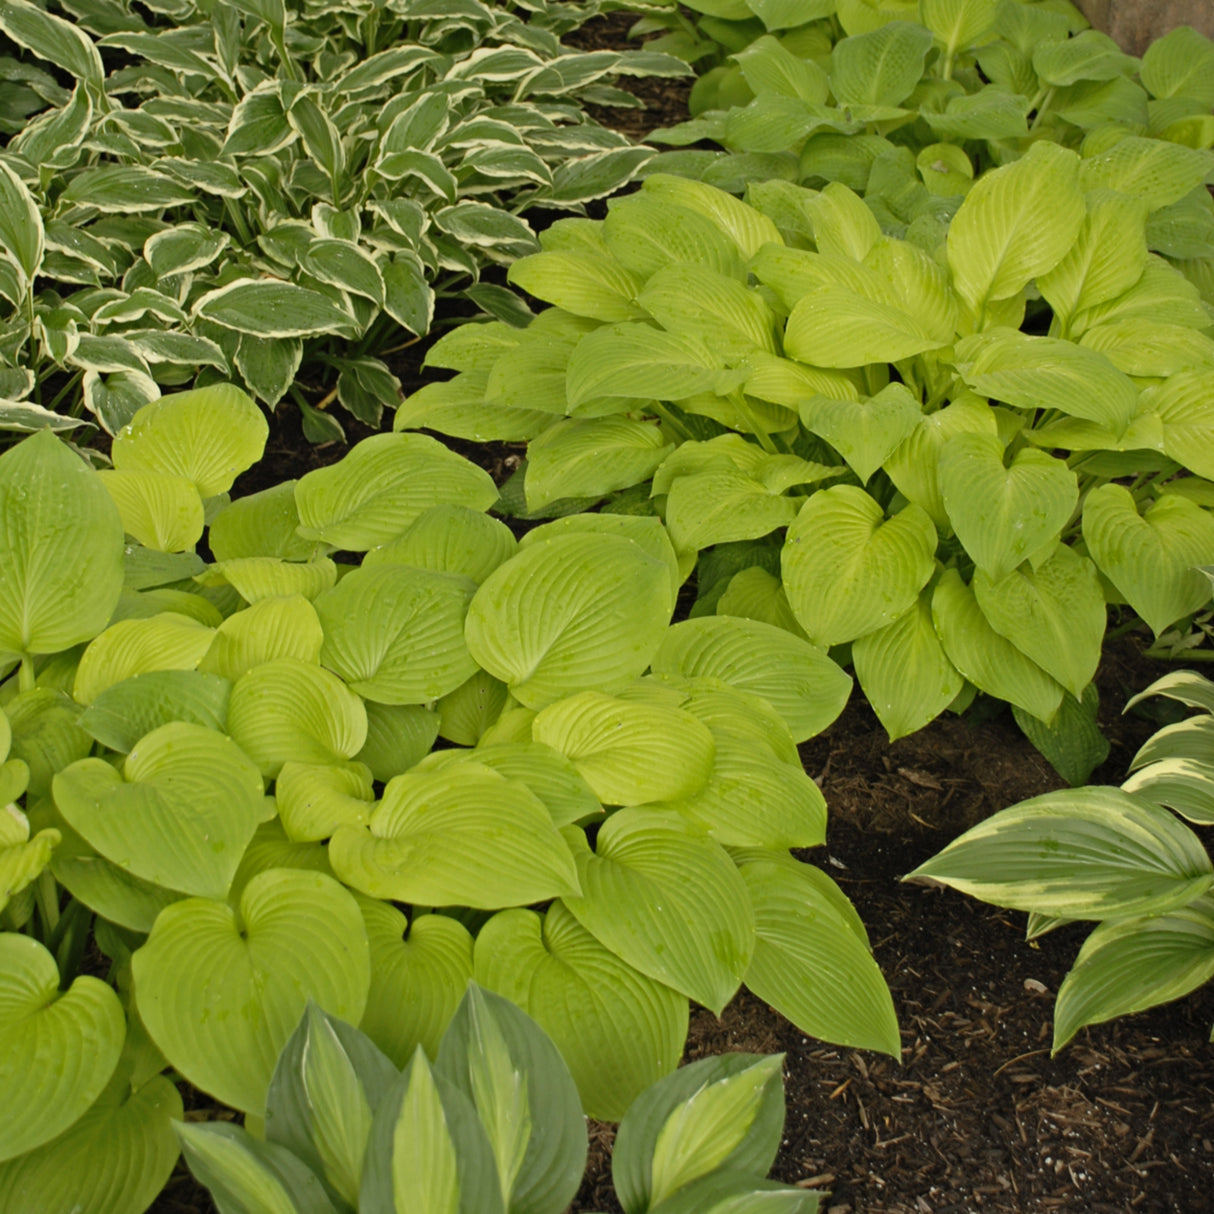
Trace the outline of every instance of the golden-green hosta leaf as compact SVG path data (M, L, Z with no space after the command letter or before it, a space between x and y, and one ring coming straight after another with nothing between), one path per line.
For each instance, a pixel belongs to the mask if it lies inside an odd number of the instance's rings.
M1175 203L1201 184L1214 168L1214 152L1187 147L1165 140L1130 135L1120 140L1107 150L1085 159L1080 163L1079 180L1084 191L1105 188L1140 198L1154 211Z
M780 580L759 566L750 566L740 571L731 578L726 589L717 602L717 614L755 620L778 627L804 639L804 631L793 614Z
M101 471L98 476L118 507L125 531L144 546L162 552L181 552L193 549L204 531L204 511L202 501L194 482L184 477L141 469L122 471Z
M634 302L642 281L603 251L595 252L588 249L553 249L521 258L512 263L508 271L508 280L531 295L574 314L609 323L641 319L645 311Z
M61 840L62 834L54 829L41 829L31 839L28 819L16 805L11 803L0 807L0 910L4 909L11 897L29 886L48 865L56 846Z
M719 543L756 539L790 523L797 513L797 502L780 491L773 491L748 472L725 464L718 464L690 474L677 476L670 485L665 512L671 539L678 551L692 553Z
M257 493L238 499L220 511L211 524L208 539L212 554L217 562L250 557L272 557L294 561L305 560L313 554L316 544L297 535L299 519L294 496L295 480L289 480Z
M643 183L643 193L708 218L716 228L730 238L744 257L751 257L766 243L783 244L777 227L771 219L723 190L689 178L658 173L648 176Z
M355 757L370 769L375 779L385 783L394 776L406 771L431 750L441 724L440 714L426 707L414 705L394 706L368 702L364 704L367 720L367 732L364 744Z
M365 825L375 805L371 770L360 762L320 765L287 761L280 771L275 784L277 810L287 837L294 841L311 841L329 838L340 825Z
M728 276L701 266L674 264L661 269L651 277L637 296L638 303L668 332L701 339L717 353L731 360L755 350L776 354L775 334L776 316L761 295Z
M537 1021L559 1049L577 1084L585 1112L591 1116L618 1120L641 1092L677 1066L687 1033L688 1009L686 998L633 968L589 933L558 900L542 917L531 910L509 909L493 917L478 933L474 955L476 981L513 1001Z
M268 1084L279 1053L294 1029L309 999L338 1018L357 1023L363 1012L370 983L370 962L364 922L352 895L330 877L318 872L274 868L253 878L243 890L238 911L221 902L191 897L162 910L146 943L133 954L131 965L142 1019L154 1041L175 1069L198 1088L247 1113L262 1117Z
M893 383L865 401L840 400L817 394L802 401L799 407L800 416L807 429L827 440L843 457L862 482L866 483L888 458L916 430L922 415L920 404L903 384Z
M919 317L894 304L868 298L842 287L829 286L801 298L794 307L787 321L784 340L785 350L790 357L817 367L834 368L862 367L874 363L896 362L945 345L951 336L943 338L931 332Z
M812 642L825 646L852 640L893 621L908 610L931 575L937 543L936 529L928 515L913 503L887 521L880 506L864 490L851 486L837 486L812 494L789 529L782 556L783 579L791 607Z
M53 956L31 936L0 932L0 1160L9 1160L54 1139L85 1113L106 1086L118 1062L125 1034L124 1013L115 992L96 977L78 976L67 991L61 992L59 974Z
M1142 56L1141 81L1154 98L1185 97L1202 103L1208 108L1214 105L1214 50L1209 39L1190 26L1181 26L1151 43Z
M176 721L192 723L221 732L226 730L226 714L230 685L226 680L214 675L182 670L157 670L133 676L103 691L78 718L79 727L105 746L122 753L129 753L140 739L160 726ZM73 753L72 758L84 758L84 753ZM68 762L62 762L55 769L66 767Z
M105 690L138 674L166 670L195 670L211 645L215 630L177 612L165 612L148 618L125 620L111 626L93 640L81 656L73 688L73 697L80 704L89 705Z
M364 567L393 563L466 577L479 584L517 549L517 542L506 524L481 512L446 502L423 511L400 537L368 552L363 561Z
M310 663L319 663L324 634L317 612L307 598L298 594L257 599L245 610L234 613L219 625L198 668L201 672L214 674L233 682L255 666L279 658L287 657Z
M335 563L326 556L304 562L287 561L274 557L243 557L218 563L198 579L214 585L213 579L220 579L233 587L246 603L253 604L267 598L301 595L310 601L336 583L337 569Z
M1172 623L1209 603L1211 592L1210 580L1196 567L1214 564L1214 517L1195 503L1170 493L1153 502L1141 516L1130 492L1118 484L1105 484L1093 490L1084 501L1083 535L1091 557L1158 636Z
M331 864L343 881L370 896L427 906L459 905L490 909L541 901L577 891L578 881L573 860L543 803L524 785L471 762L435 771L403 773L388 783L366 826L340 825L329 843Z
M931 33L920 24L895 20L838 42L831 57L831 90L839 105L846 107L865 106L892 107L898 105L908 97L922 75L925 57L932 44Z
M1206 367L1179 372L1171 376L1162 384L1145 389L1142 395L1142 406L1162 420L1162 440L1165 453L1200 476L1214 477L1214 399L1214 372Z
M976 44L990 31L995 22L999 5L997 0L920 0L921 20L945 48L948 58L952 59L956 52Z

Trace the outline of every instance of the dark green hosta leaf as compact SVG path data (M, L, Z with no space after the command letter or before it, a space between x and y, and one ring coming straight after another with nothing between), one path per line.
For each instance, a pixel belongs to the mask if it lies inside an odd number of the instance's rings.
M492 909L541 901L576 891L579 883L573 862L544 805L528 788L488 769L463 764L446 770L406 773L390 781L366 826L340 826L329 843L332 867L345 882L371 896L428 906L458 905Z
M30 289L41 265L44 249L44 229L38 205L23 182L7 164L0 163L0 248L6 252L20 272L25 289Z
M261 1117L275 1061L309 999L335 1016L356 1023L362 1015L370 982L370 960L363 921L353 897L328 875L300 870L274 869L252 878L240 897L239 913L222 902L192 897L162 910L146 943L132 956L132 972L139 995L140 1015L153 1040L174 1067L196 1086L235 1107Z
M834 882L821 871L781 853L747 850L734 854L755 912L757 945L744 981L747 987L805 1031L830 1042L879 1051L900 1058L900 1039L896 1015L888 988L873 957L864 929L850 902Z
M574 847L582 894L563 898L566 906L602 943L638 969L719 1013L736 991L748 965L754 946L754 918L738 873L722 847L677 815L646 808L625 808L611 816L600 830L593 853L580 832L568 827L566 837ZM630 906L630 916L621 919L615 907Z
M63 68L85 84L95 98L103 96L105 71L99 51L87 34L73 23L45 12L33 4L15 3L7 6L0 16L0 27L15 42L40 58Z
M124 1014L115 992L98 978L78 976L67 991L59 991L60 977L53 956L31 936L0 932L0 1096L0 1160L10 1160L55 1138L86 1112L107 1084L119 1060L124 1037Z
M1196 567L1214 563L1214 518L1199 506L1174 494L1166 494L1151 504L1141 516L1130 492L1120 485L1107 484L1094 489L1085 500L1083 516L1085 542L1094 560L1158 636L1172 623L1207 604L1211 596L1210 582Z
M945 884L994 904L1072 919L1124 919L1132 916L1164 914L1188 903L1214 884L1214 868L1199 839L1170 813L1137 796L1111 787L1089 787L1044 794L999 812L964 834L908 876Z
M831 89L840 105L847 107L864 106L897 106L908 97L922 75L925 57L932 44L931 32L922 26L905 21L894 21L870 32L844 39L837 44L831 56Z
M1179 998L1214 978L1214 900L1208 893L1164 915L1099 924L1085 942L1074 965L1059 988L1052 1047L1055 1052L1068 1043L1080 1028L1143 1010Z
M1145 200L1149 208L1154 211L1177 202L1202 183L1214 168L1214 152L1185 147L1165 140L1128 136L1107 150L1082 161L1079 176L1080 186L1086 191L1102 188L1116 190Z
M937 542L936 529L923 509L911 504L887 521L879 505L864 491L851 486L837 486L811 495L789 528L782 558L784 583L792 609L811 640L826 646L854 639L897 619L913 604L931 575Z
M1013 704L1013 714L1020 728L1063 778L1075 788L1085 784L1095 769L1108 757L1110 746L1097 724L1099 697L1094 684L1088 684L1080 701L1069 695L1064 697L1057 715L1049 725Z
M122 584L122 525L117 508L92 469L47 431L27 439L0 457L0 649L11 654L59 652L94 636L104 628L118 600Z
M591 1116L617 1120L648 1085L676 1068L688 1030L687 999L634 969L590 934L559 900L542 916L530 910L512 909L494 916L479 932L474 955L476 980L514 1002L536 1020L560 1050L576 1081L584 1110Z
M100 693L78 718L78 725L104 745L121 753L129 753L141 738L163 725L176 721L191 723L222 732L226 724L226 711L230 686L226 680L213 675L184 670L156 670L133 676Z

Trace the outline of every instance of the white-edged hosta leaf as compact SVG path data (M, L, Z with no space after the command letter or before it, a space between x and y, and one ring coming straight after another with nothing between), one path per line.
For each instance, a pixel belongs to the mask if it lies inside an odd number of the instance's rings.
M252 878L242 893L238 911L221 902L191 897L162 910L146 943L132 957L132 973L138 994L140 1015L150 1035L174 1068L198 1088L245 1112L262 1117L267 1088L278 1055L310 999L335 1016L356 1024L362 1015L370 982L370 959L363 920L353 897L328 875L300 870L274 869Z
M209 291L193 304L194 316L237 332L265 338L287 338L317 336L327 333L350 338L358 328L355 317L318 291L275 279L243 279Z
M122 590L123 526L116 506L89 466L65 447L49 430L29 437L0 456L0 650L8 654L56 653L96 636L107 624Z
M20 272L26 290L30 289L42 263L45 236L41 214L37 204L24 183L8 165L0 162L0 246Z
M0 18L0 27L15 42L41 59L59 66L85 84L96 98L102 97L105 72L100 55L93 40L75 23L45 12L33 3L15 3L7 6Z
M433 771L404 773L388 783L366 826L339 826L329 844L331 864L343 881L370 896L427 906L459 905L490 909L541 901L576 891L579 885L573 861L544 804L527 787L488 769L469 764Z
M835 448L861 480L866 483L891 454L918 427L922 406L903 384L893 383L865 401L841 400L814 393L799 404L799 413L806 428L825 439ZM755 391L754 383L748 383L748 391Z
M316 611L308 599L299 594L258 599L246 609L236 612L221 623L215 631L210 646L198 666L199 671L216 675L232 683L253 667L278 658L288 657L311 663L319 663L324 634Z
M747 987L804 1031L828 1042L900 1056L900 1035L891 996L846 896L826 874L785 854L747 850L736 857L754 909L756 928L756 948L744 980Z
M692 796L706 785L716 749L710 731L691 714L663 705L632 702L591 690L561 699L541 710L532 725L533 738L568 757L602 803L632 805Z
M340 825L361 825L366 823L375 804L371 770L361 762L321 765L287 761L280 771L275 784L277 810L285 835L293 841L302 842L328 839Z
M82 759L55 776L53 786L56 805L68 823L105 857L141 879L171 889L206 897L223 898L261 816L263 789L259 772L230 739L204 726L173 721L142 738L127 756L121 772L101 759Z
M754 945L754 917L741 879L724 849L678 815L645 808L625 808L610 817L599 830L594 853L576 828L567 828L567 837L574 846L582 895L564 898L565 904L584 927L631 965L719 1013L736 991L749 963ZM618 915L620 905L631 908L627 918Z
M115 684L99 694L77 719L80 727L105 746L121 753L129 753L140 739L154 730L173 721L186 722L223 732L226 726L226 711L230 687L225 679L191 670L157 670L139 674Z
M371 549L363 559L363 568L384 564L395 564L461 576L479 584L516 551L517 542L506 524L479 511L451 503L443 503L424 510L401 536L380 547Z
M156 232L144 242L143 256L159 278L196 271L210 265L230 243L230 236L225 232L212 230L192 221Z
M138 674L164 670L195 670L211 645L215 630L176 612L164 612L147 618L123 620L109 627L92 641L81 656L76 672L72 695L78 703L87 706L108 688Z
M275 778L286 761L328 764L351 758L361 750L367 734L367 716L362 702L337 676L318 666L292 658L279 658L251 669L233 685L228 712L228 731L234 740L257 765L266 778Z
M531 910L511 909L494 916L479 932L474 953L476 981L513 1001L536 1020L560 1050L577 1083L584 1111L590 1116L618 1119L641 1092L678 1065L688 1027L687 999L634 969L590 934L558 900L542 917Z
M1051 557L1034 568L1023 566L998 581L977 569L972 585L979 606L992 627L1040 667L1048 671L1078 699L1093 676L1098 665L1106 622L1105 598L1093 562L1064 545L1059 545Z
M1200 758L1181 755L1159 759L1135 770L1122 785L1123 790L1139 795L1155 804L1169 807L1190 821L1202 825L1214 824L1214 764L1208 761L1209 750L1207 745Z
M206 387L169 395L143 407L113 440L114 468L125 471L143 470L183 477L193 482L204 500L230 490L235 477L261 459L269 429L263 413L245 393L230 384L218 383Z
M783 577L791 608L812 642L827 646L850 640L891 623L911 607L931 575L937 543L936 529L926 512L912 503L887 521L880 506L864 490L851 486L837 486L813 493L789 528L782 555Z
M125 531L143 546L162 552L180 552L192 550L202 535L205 525L203 503L194 482L183 477L141 469L124 471L104 470L97 474L119 509Z
M124 215L160 211L164 208L189 205L197 199L194 190L178 183L171 177L139 164L108 164L87 168L74 176L60 196L62 203L97 209L103 213Z
M66 992L59 992L60 978L54 958L46 948L30 936L7 932L0 935L0 1080L0 1160L12 1159L53 1139L85 1113L105 1087L117 1065L124 1040L124 1014L116 993L102 981L90 976L77 977Z
M1214 866L1197 836L1170 813L1139 796L1116 788L1095 786L1043 794L1000 811L959 837L908 877L945 884L993 904L1072 919L1102 919L1166 913L1188 903L1214 884Z
M352 690L370 700L391 704L418 704L430 702L456 689L478 669L464 641L464 619L476 585L463 576L393 564L354 570L314 601L324 633L321 661L342 677Z
M622 535L560 535L525 546L487 578L471 601L466 624L467 647L477 663L510 686L512 693L527 707L539 708L564 695L591 689L610 693L622 688L644 671L658 647L672 612L674 597L668 565Z
M489 474L432 438L421 434L396 433L373 436L357 444L339 463L307 473L296 485L295 496L301 522L300 535L348 550L363 551L386 543L402 534L424 509L446 502L486 511L497 500L498 492Z
M154 379L141 370L121 370L105 375L89 367L85 372L81 384L82 398L85 406L107 432L116 435L141 409L159 398L160 390Z

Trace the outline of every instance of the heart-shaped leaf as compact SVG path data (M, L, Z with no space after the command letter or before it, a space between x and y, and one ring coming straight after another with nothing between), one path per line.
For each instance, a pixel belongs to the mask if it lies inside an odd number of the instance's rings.
M191 723L221 732L225 731L230 683L214 675L185 670L158 670L133 676L104 690L78 718L79 726L103 745L122 753L130 752L138 740L163 725L176 721Z
M250 557L271 557L287 560L306 560L315 550L317 544L298 535L299 518L295 503L295 480L289 480L257 493L240 498L222 509L211 523L207 541L217 562Z
M341 765L316 765L287 761L280 771L275 784L275 798L280 819L286 836L297 843L329 838L340 825L365 825L375 804L371 770L361 763L353 762Z
M123 620L109 627L91 642L81 657L74 682L73 695L77 703L89 705L104 691L140 673L170 670L192 671L196 668L212 643L215 630L176 612L164 612L148 618Z
M864 402L841 401L818 394L800 404L800 417L808 429L824 438L837 449L862 482L866 483L891 454L917 427L921 414L920 404L903 384L892 384Z
M375 780L385 783L393 777L407 771L431 751L440 726L440 713L420 706L391 706L368 702L365 706L367 721L366 741L355 757L370 769Z
M446 503L425 509L400 537L367 553L363 562L363 568L390 563L463 576L479 584L516 551L517 542L505 524L469 507Z
M256 599L247 609L233 613L216 628L209 648L199 664L199 671L233 682L254 667L279 658L292 658L310 664L319 664L324 637L324 632L316 610L304 595L282 595Z
M125 531L141 544L157 551L173 553L192 550L202 535L205 526L203 504L195 484L187 478L143 469L121 471L105 471L97 474L118 507Z

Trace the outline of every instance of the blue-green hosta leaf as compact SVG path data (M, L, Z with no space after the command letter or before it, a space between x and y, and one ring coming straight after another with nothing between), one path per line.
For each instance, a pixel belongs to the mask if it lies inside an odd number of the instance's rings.
M688 1014L686 998L634 969L583 928L561 902L555 902L543 917L529 910L506 910L493 917L478 934L474 956L476 981L511 1000L536 1020L558 1047L576 1082L587 1115L617 1120L642 1091L677 1065L687 1032Z
M1188 994L1214 977L1214 901L1208 893L1164 915L1100 924L1085 941L1076 962L1058 990L1052 1050L1060 1050L1080 1028L1143 1010Z
M1155 98L1185 97L1202 103L1208 108L1214 105L1214 50L1209 39L1190 26L1182 26L1154 41L1146 50L1142 58L1141 77L1143 84Z
M950 225L948 240L948 259L956 290L980 319L988 304L1015 296L1031 279L1050 272L1070 251L1082 228L1085 212L1084 196L1079 181L1079 159L1074 153L1048 141L1034 143L1024 158L984 174L972 187Z
M315 601L325 637L320 659L343 678L352 690L368 699L389 704L427 703L456 689L477 670L464 639L464 619L476 585L462 576L390 564L353 571Z
M1214 884L1214 868L1198 836L1167 811L1134 794L1110 787L1089 787L1044 794L999 812L965 833L908 876L948 885L997 905L1073 919L1102 919L1164 914L1190 902Z
M757 937L754 955L744 980L748 988L806 1032L831 1042L900 1056L900 1039L895 1012L888 988L873 957L864 929L848 899L829 877L816 868L781 853L746 850L735 856L754 907Z
M512 262L508 272L508 281L530 294L576 315L611 323L642 319L646 312L635 302L642 280L601 251L552 249Z
M932 597L933 622L947 658L958 671L983 692L1016 705L1043 721L1052 720L1065 693L1063 687L1009 640L995 631L985 615L970 587L964 583L956 569L947 569L940 577Z
M111 1077L118 1062L124 1038L124 1014L115 992L96 977L78 976L67 991L61 993L59 973L52 955L31 936L0 932L0 1096L0 1160L8 1160L39 1147L67 1129L92 1105Z
M837 486L811 495L789 528L782 556L783 577L791 608L812 642L827 646L851 640L891 623L911 607L931 575L937 541L935 528L927 514L913 503L887 521L880 506L864 491L852 486Z
M88 705L107 689L140 673L165 670L194 670L211 645L215 630L179 613L169 611L146 618L123 620L107 629L91 642L82 655L76 672L73 694L76 702Z
M481 512L462 505L447 503L425 509L400 537L368 552L363 561L364 568L382 564L395 564L459 575L479 584L516 551L517 543L506 524Z
M425 509L446 502L486 511L499 495L490 475L430 437L417 434L395 433L374 436L359 443L338 464L307 473L296 485L295 496L301 522L300 535L348 550L363 551L387 543L403 533Z
M962 432L945 441L938 468L939 485L946 511L959 539L977 567L997 581L1059 534L1070 519L1079 498L1077 476L1063 461L1033 448L1022 449L1005 467L1003 446L996 436Z
M230 384L219 383L185 392L168 395L143 407L114 438L112 454L115 468L124 471L143 470L183 477L193 482L203 500L230 490L235 477L261 459L269 429L261 409L242 391Z
M1084 190L1111 189L1145 200L1149 208L1154 211L1177 202L1202 183L1214 168L1214 155L1211 151L1189 148L1164 140L1128 135L1107 150L1082 161L1079 170L1079 183Z
M631 805L689 797L704 787L712 767L715 746L710 731L692 715L675 708L628 701L590 690L564 698L542 709L532 725L533 738L568 757L602 803Z
M82 759L56 776L52 785L57 807L72 827L105 857L138 877L173 890L215 898L224 897L242 855L260 819L263 791L259 772L227 737L202 726L176 721L155 730L142 739L127 757L121 773L102 759Z
M274 279L242 279L207 292L193 304L193 315L229 330L264 338L292 338L332 334L349 338L356 333L358 325L354 316L334 303L329 296L308 288Z
M385 782L410 768L429 752L437 736L441 721L439 713L418 705L392 706L368 702L365 706L367 721L367 732L364 744L355 757L368 766L377 781Z
M1073 787L1081 786L1089 780L1093 771L1109 756L1110 744L1098 727L1099 696L1095 684L1089 684L1080 701L1069 695L1065 696L1054 719L1047 724L1013 705L1013 716L1024 733L1055 770Z
M305 560L314 553L317 545L297 534L299 519L294 496L295 481L291 480L240 499L223 508L210 525L208 543L217 562L253 557L271 557L286 560Z
M337 582L336 564L325 556L305 562L290 562L274 557L241 557L221 562L213 566L206 576L197 578L205 585L229 584L251 606L265 599L301 597L311 601Z
M79 727L105 746L124 754L131 751L139 739L161 726L176 721L191 723L221 732L225 730L230 684L215 675L186 670L158 670L136 675L113 685L100 693L78 718Z
M529 1016L503 997L471 983L445 1035L436 1068L473 1103L489 1135L505 1204L511 1209L524 1209L538 1214L562 1214L580 1186L588 1147L586 1126L576 1085L556 1046Z
M979 606L992 627L1040 667L1048 671L1078 699L1093 676L1098 665L1106 621L1105 600L1093 562L1060 544L1050 558L1036 567L1022 567L997 581L978 569L972 584Z
M13 655L25 653L56 653L96 636L104 628L118 600L122 585L123 528L117 508L92 469L47 431L28 438L0 457L0 651Z
M365 826L339 826L329 844L332 867L349 885L371 896L427 906L459 905L490 909L541 901L578 890L575 866L543 803L527 787L490 770L470 764L437 771L407 773L391 780Z
M192 550L202 535L205 526L203 503L193 482L183 477L144 470L104 471L97 474L119 509L125 532L147 548L170 553Z
M749 963L754 945L754 918L741 880L723 848L677 815L649 809L626 809L611 816L600 830L592 853L580 832L569 829L566 836L575 850L582 895L564 898L565 904L586 929L630 964L719 1013L736 991ZM630 916L622 919L615 908L630 906Z
M931 31L908 21L894 21L868 33L858 34L840 41L831 55L830 89L841 106L897 106L908 97L922 75L925 57L932 44Z
M375 804L371 770L361 762L321 765L289 761L283 765L275 784L277 810L287 837L294 841L311 841L329 838L340 825L366 825Z
M313 605L302 594L258 599L246 609L235 613L219 625L198 669L233 682L255 666L278 658L289 657L311 663L319 663L324 636L320 620Z
M1084 540L1093 559L1158 636L1173 622L1207 604L1210 598L1210 581L1195 567L1214 563L1214 518L1199 506L1172 493L1160 497L1140 516L1130 492L1120 485L1106 484L1092 491L1084 501Z
M919 424L921 405L904 385L893 383L866 401L838 400L815 393L798 404L801 419L807 429L825 439L840 453L860 479L865 483ZM754 391L754 385L748 382L748 390Z
M439 914L416 914L411 922L391 904L359 896L370 947L372 970L371 986L360 1027L398 1066L404 1066L420 1044L432 1059L437 1058L440 1041L473 974L473 938L458 920Z
M466 623L467 644L475 662L506 683L524 706L539 708L567 694L592 688L610 693L624 687L646 669L669 621L674 597L668 565L622 535L560 535L528 545L492 573L473 597Z
M329 765L352 757L360 751L367 736L367 716L362 702L338 677L323 668L292 658L280 658L253 668L233 684L228 710L228 732L268 779L275 778L286 761Z
M362 917L352 896L331 878L316 872L276 869L255 876L244 889L238 912L221 902L196 898L180 901L162 911L148 940L131 958L142 1021L172 1066L196 1086L238 1109L261 1117L276 1057L293 1030L309 998L335 1016L356 1024L362 1014L370 982L369 952Z
M867 699L892 741L918 730L944 711L962 690L965 680L947 656L933 625L930 593L925 591L910 610L893 622L856 640L852 649L856 674Z

